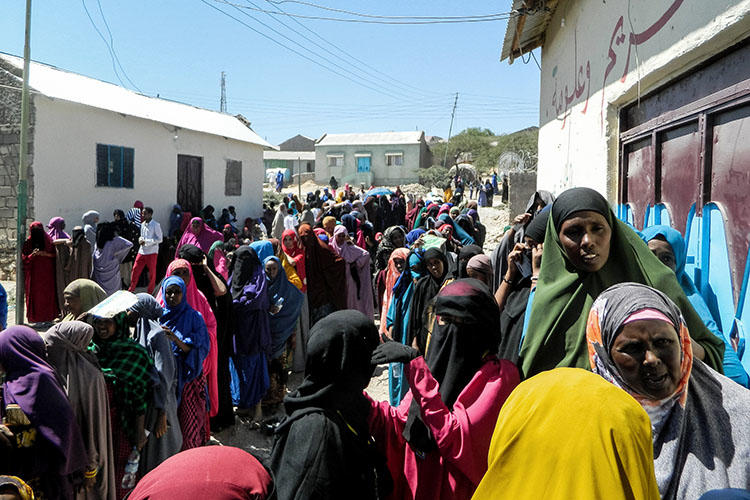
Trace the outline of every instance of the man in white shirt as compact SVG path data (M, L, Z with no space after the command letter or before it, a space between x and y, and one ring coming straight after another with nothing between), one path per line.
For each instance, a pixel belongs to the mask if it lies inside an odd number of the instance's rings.
M148 267L149 280L148 293L152 294L155 287L156 269L159 246L163 239L162 229L159 223L153 219L153 209L150 207L144 207L142 214L142 219L139 242L140 246L133 266L129 291L133 292L137 284L144 266Z

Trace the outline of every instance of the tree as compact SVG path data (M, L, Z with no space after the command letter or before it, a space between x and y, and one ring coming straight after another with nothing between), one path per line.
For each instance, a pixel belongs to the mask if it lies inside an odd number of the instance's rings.
M419 183L426 187L430 188L433 186L439 187L441 190L450 180L449 169L439 165L433 165L431 167L419 170Z
M525 158L532 167L536 165L537 153L538 127L531 127L517 132L496 136L490 129L468 128L453 137L449 141L436 144L431 147L434 161L442 165L443 159L446 155L447 157L444 167L449 168L456 163L465 162L472 163L480 176L488 174L497 168L498 160L502 154L508 151L514 152Z

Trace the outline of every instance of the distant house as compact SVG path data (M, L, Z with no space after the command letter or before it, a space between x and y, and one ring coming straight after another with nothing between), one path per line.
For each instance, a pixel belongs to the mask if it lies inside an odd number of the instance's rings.
M117 86L33 61L30 68L31 116L29 191L29 218L48 222L52 216L65 217L68 230L81 223L81 215L88 210L99 210L102 220L111 220L113 209L128 210L137 199L154 208L156 218L166 230L172 205L178 203L195 214L204 204L212 204L218 209L234 204L240 217L259 216L261 212L263 171L262 152L273 147L255 133L243 118L139 94ZM3 256L15 246L15 214L22 74L23 59L0 53L0 271L3 267Z
M431 155L422 130L408 132L392 132L349 134L326 134L317 141L315 148L316 163L315 178L318 183L327 183L332 175L340 183L375 185L396 185L417 182L419 176L418 169L430 167Z
M296 175L301 172L311 174L315 172L315 140L298 134L298 135L287 140L278 145L279 151L264 151L263 158L266 171L281 169L285 169L285 179L290 180L292 175Z

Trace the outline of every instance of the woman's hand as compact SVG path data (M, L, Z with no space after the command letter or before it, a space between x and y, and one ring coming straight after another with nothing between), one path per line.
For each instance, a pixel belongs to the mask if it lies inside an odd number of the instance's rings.
M165 333L166 336L170 341L175 342L179 339L178 338L174 332L167 326L163 325L161 325L162 328Z
M522 213L524 214L517 215L513 220L512 225L524 225L531 220L532 217L530 213Z
M0 449L7 450L12 449L16 447L16 442L15 437L12 431L6 426L0 424Z
M156 425L154 430L154 434L156 438L160 438L166 434L168 428L167 419L166 413L161 409L157 418Z
M526 245L522 243L516 243L514 247L507 257L508 268L505 274L505 280L511 282L515 280L519 272L518 264L521 262L524 253L527 249Z
M373 353L371 359L371 365L376 365L397 362L407 363L419 356L419 352L415 349L409 346L391 340L384 336L381 336L383 343L378 346Z
M148 438L148 435L143 431L141 431L138 436L136 446L139 451L140 452L143 448L147 442Z
M534 247L532 249L532 275L538 277L541 266L542 257L543 253L543 243L539 243Z

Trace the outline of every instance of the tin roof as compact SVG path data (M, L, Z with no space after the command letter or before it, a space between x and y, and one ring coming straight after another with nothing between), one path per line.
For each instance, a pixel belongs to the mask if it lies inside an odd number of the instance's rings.
M177 127L220 136L258 145L272 149L277 149L264 140L239 118L229 114L209 110L169 100L144 95L113 84L91 78L37 62L31 62L29 74L29 85L31 89L49 98L63 100L162 123ZM23 59L9 54L0 53L0 58L17 69L16 75L21 75L23 67Z
M510 18L508 22L502 47L501 61L508 59L511 64L518 57L529 52L543 44L546 30L558 4L559 0L512 0L512 10L516 15Z
M410 144L419 144L424 133L423 131L409 131L407 132L389 132L367 133L335 134L326 134L318 140L317 145L327 146L366 145L387 145Z

